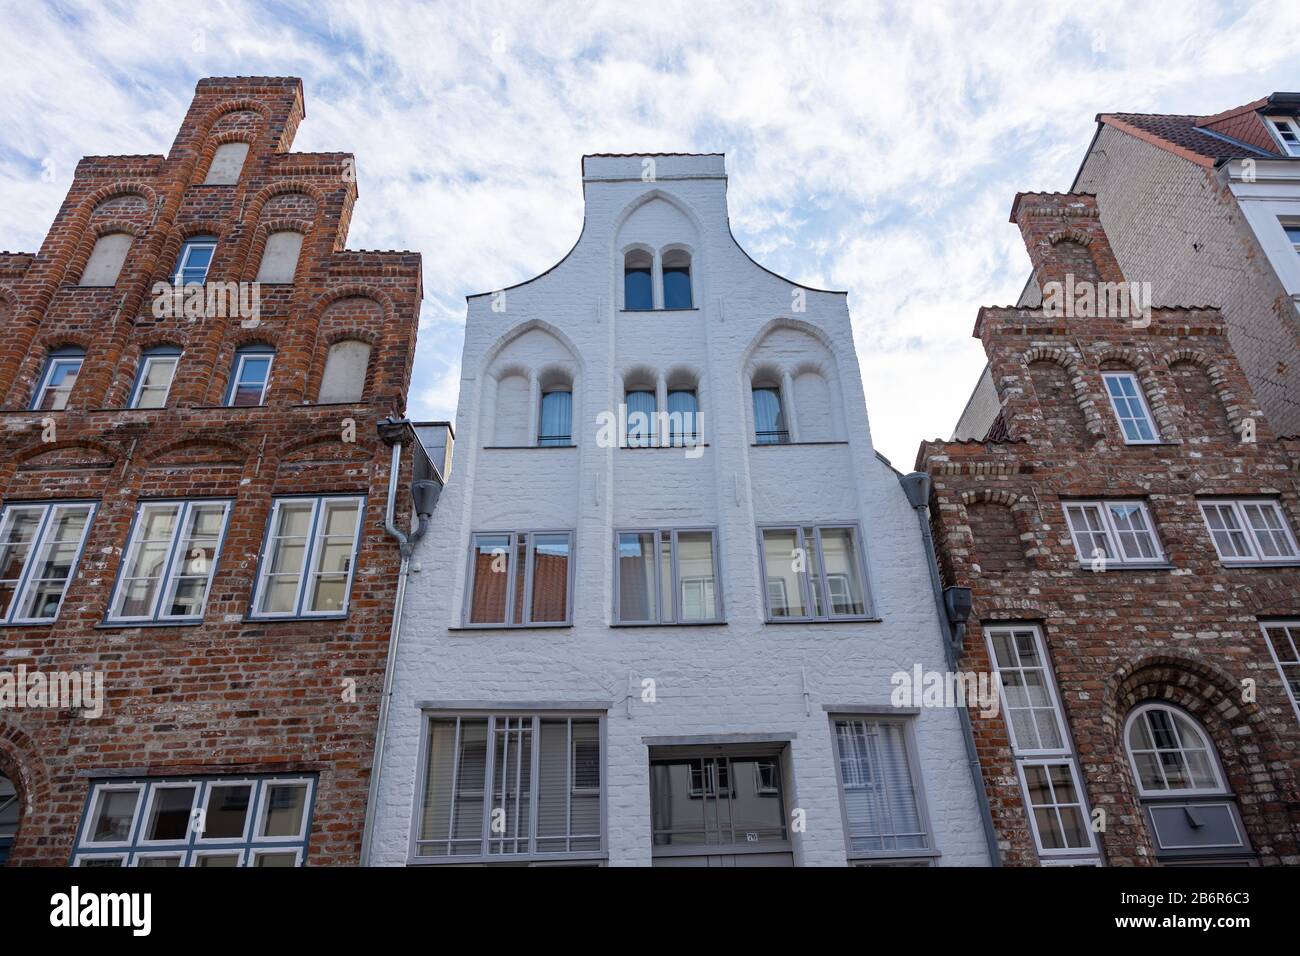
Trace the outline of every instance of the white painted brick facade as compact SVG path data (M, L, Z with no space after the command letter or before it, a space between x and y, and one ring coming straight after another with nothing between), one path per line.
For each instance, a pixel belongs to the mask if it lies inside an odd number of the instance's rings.
M895 475L873 452L845 295L806 290L806 313L791 309L796 286L751 262L730 235L722 156L655 156L657 183L643 183L640 157L588 157L585 164L586 217L582 235L570 254L549 272L505 292L503 312L489 294L469 299L454 466L408 585L371 863L406 863L419 772L420 701L607 702L607 856L613 866L651 863L648 757L644 737L731 734L789 735L787 806L806 810L807 832L793 834L795 862L804 865L845 865L846 851L827 707L889 705L893 672L946 669L919 526ZM765 625L756 525L797 521L857 521L864 534L876 622ZM574 529L576 546L575 623L570 629L461 630L471 531ZM712 525L718 529L725 626L613 628L613 529ZM956 712L928 708L913 719L924 791L941 865L985 865L989 862ZM622 449L597 445L596 418L621 402L624 376L634 371L697 376L706 448L693 460L680 448ZM512 426L497 424L495 375L506 371L573 375L575 449L487 448ZM635 241L659 249L676 242L691 249L696 311L620 313L623 247ZM800 379L800 435L828 442L753 448L748 366L754 362L791 372L816 368L828 387L819 397ZM656 681L657 702L640 702L642 679Z

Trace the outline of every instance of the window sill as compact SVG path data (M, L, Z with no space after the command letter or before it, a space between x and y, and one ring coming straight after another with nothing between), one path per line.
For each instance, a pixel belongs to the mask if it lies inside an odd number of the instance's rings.
M477 866L499 864L530 864L579 865L586 863L604 866L608 860L608 853L604 851L544 854L499 854L487 856L479 855L423 857L417 856L408 856L406 866Z
M904 851L891 851L879 853L855 853L851 852L846 856L849 863L855 865L910 860L922 860L930 861L940 859L943 854L936 848Z
M110 630L120 630L142 628L195 627L205 623L203 619L182 619L173 621L156 621L152 620L132 621L125 621L105 620L95 625L95 629Z
M245 624L258 624L295 623L319 621L336 621L347 620L349 616L346 612L341 614L262 616L255 616L247 615L243 617L240 623Z
M541 450L570 449L579 447L575 442L568 444L530 445L482 446L484 450Z
M615 628L633 629L640 628L672 628L693 627L726 626L728 622L724 619L717 620L682 622L673 623L651 622L613 622L608 627Z
M697 307L680 308L640 309L619 309L620 314L628 314L632 315L639 314L674 313L696 312L700 311Z
M1141 442L1143 441L1131 442L1126 440L1121 443L1126 447L1176 447L1180 446L1184 443L1180 441L1155 441Z
M1286 559L1284 560L1262 561L1221 561L1222 566L1229 569L1256 568L1281 568L1300 567L1300 559Z
M24 621L0 622L0 628L5 627L46 627L51 626L57 623L57 618L46 620Z
M1077 568L1100 574L1115 571L1135 571L1172 570L1176 569L1176 565L1168 562L1151 562L1147 563L1131 562L1121 562L1107 560L1103 568L1094 570L1091 562L1080 561L1075 564Z
M750 442L751 447L777 447L800 446L823 446L846 445L850 443L846 440L826 440L824 441L797 441L775 442Z
M878 623L882 623L883 619L879 617L862 616L858 617L839 617L830 619L812 618L769 618L764 622L770 625L809 625Z
M448 632L485 632L506 631L511 632L544 629L550 630L559 629L570 629L574 627L573 622L562 622L544 623L514 624L473 624L447 627Z
M710 447L709 443L701 442L691 444L667 445L658 445L654 444L646 445L622 445L616 446L621 450L639 451L644 450L652 450L687 451L699 448L705 448Z

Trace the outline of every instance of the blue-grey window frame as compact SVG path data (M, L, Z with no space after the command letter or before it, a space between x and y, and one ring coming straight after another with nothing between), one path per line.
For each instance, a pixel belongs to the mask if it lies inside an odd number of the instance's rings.
M874 596L867 571L868 565L865 540L858 522L828 522L809 521L797 522L764 523L757 526L758 565L761 577L760 585L764 598L765 622L778 624L876 620ZM773 616L770 601L764 545L764 533L768 531L796 531L797 547L808 553L804 540L804 529L810 527L816 532L816 554L824 607L827 613L820 616L811 613L801 616ZM849 529L854 537L856 568L863 594L863 613L847 615L834 614L831 609L829 587L825 582L826 570L821 540L822 530ZM804 608L810 612L814 609L809 573L806 567L799 576Z
M726 623L725 605L718 528L714 526L697 526L675 527L650 526L615 528L613 536L614 575L614 621L619 625L676 626L690 626ZM715 598L714 616L700 621L682 621L681 583L677 554L677 540L680 533L709 533L712 538L712 556ZM656 620L623 619L621 608L621 565L619 559L619 537L624 534L655 534L655 549L652 558L654 569ZM663 620L660 548L664 534L670 535L670 559L673 579L673 620Z
M510 628L515 629L569 627L573 625L576 569L576 535L573 529L538 529L534 530L488 530L471 532L467 560L466 586L461 615L461 628L477 630ZM566 618L562 621L532 622L526 618L531 614L532 584L532 570L535 535L567 535L569 540L569 557L567 568ZM505 622L472 623L470 619L473 608L474 580L475 576L474 559L476 540L480 537L509 536ZM524 618L520 623L513 623L518 538L522 535L527 537L525 556Z

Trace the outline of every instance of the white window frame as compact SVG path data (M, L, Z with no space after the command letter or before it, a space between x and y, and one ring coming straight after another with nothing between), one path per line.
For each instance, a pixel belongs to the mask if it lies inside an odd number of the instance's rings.
M572 626L574 618L575 569L577 557L574 531L565 529L522 531L479 531L471 532L462 613L462 627L467 629L540 628ZM568 535L568 549L566 571L566 618L561 621L532 621L533 571L536 537ZM472 622L475 572L475 556L478 539L505 536L509 539L506 549L507 568L505 614L502 622ZM516 588L518 569L518 545L520 537L526 540L523 590ZM524 603L519 623L514 622L514 604L517 598Z
M864 537L857 522L800 522L764 524L758 526L757 539L759 565L763 586L765 622L770 624L872 620L876 617L873 593L867 571L868 563ZM817 573L815 581L812 575L812 568L806 558L804 570L797 572L805 614L801 616L789 615L773 616L771 602L771 589L775 579L768 578L764 535L768 532L796 532L796 548L806 556L815 553ZM846 529L851 533L855 552L856 571L863 596L863 612L859 614L838 614L834 612L822 543L822 532ZM814 586L821 594L822 615L817 614L813 591ZM805 534L806 529L813 529L814 540L810 545Z
M303 618L342 618L347 616L350 606L350 595L356 569L360 540L365 521L366 495L316 495L279 497L274 501L261 548L253 597L248 614L248 618L264 620ZM358 512L342 606L339 610L317 611L308 610L305 605L314 578L322 574L316 566L323 554L324 540L322 517L326 504L356 502ZM293 611L265 612L259 611L270 576L272 543L278 539L279 518L283 505L312 502L311 524L305 549L303 565L298 574L298 582Z
M1300 564L1300 551L1288 517L1279 500L1274 498L1200 498L1197 503L1211 541L1222 564L1226 566L1259 565L1277 565L1286 566ZM1244 512L1247 506L1270 506L1280 525L1280 530L1291 550L1290 556L1274 557L1263 556L1257 531ZM1251 551L1247 556L1235 555L1225 556L1215 536L1206 510L1208 506L1229 508Z
M199 621L203 619L222 551L233 503L228 499L198 499L170 500L143 501L138 503L126 547L123 551L106 619L107 623L150 621L166 622ZM207 579L201 611L196 615L179 615L165 614L161 611L173 599L184 565L184 556L177 553L192 514L197 507L219 505L223 508L212 561L207 571ZM130 616L119 613L127 593L127 583L136 579L127 577L141 545L140 535L145 527L144 514L149 508L177 507L177 515L173 523L162 573L149 614Z
M119 861L120 867L124 868L128 867L128 854L120 852L100 853L90 852L88 853L79 853L75 856L72 864L74 868L80 868L86 866L86 861L93 859L115 859Z
M1141 381L1135 372L1127 371L1102 371L1103 387L1125 444L1136 445L1163 443L1161 432L1148 403ZM1125 417L1121 415L1116 397L1111 393L1108 381L1113 378L1122 378L1131 381L1137 399L1153 437L1149 439L1130 439L1124 425Z
M261 407L265 404L266 396L272 379L276 354L272 349L258 349L256 350L241 350L236 353L236 361L227 391L225 407ZM254 358L267 358L267 369L265 378L262 383L258 403L252 406L235 406L235 397L240 387L244 367L248 360Z
M1264 620L1259 623L1285 691L1296 714L1297 720L1300 720L1300 695L1287 673L1288 669L1294 669L1294 680L1300 685L1300 618L1291 620ZM1274 630L1280 630L1282 639L1287 640L1287 645L1283 648L1289 652L1284 661Z
M259 780L253 776L246 778L222 778L210 780L204 788L198 805L205 825L204 830L196 832L194 841L196 846L203 847L219 846L233 842L248 843L252 841L255 830L253 825L257 809L256 803L259 792ZM218 787L234 787L237 786L250 786L249 805L245 814L244 827L239 837L226 837L210 838L205 835L211 797L214 789Z
M1148 701L1133 708L1125 720L1122 730L1122 744L1140 799L1156 799L1170 797L1196 797L1231 796L1215 744L1199 721L1193 716L1182 709L1162 701ZM1197 733L1207 755L1210 767L1215 777L1215 784L1211 787L1184 787L1176 789L1148 790L1143 783L1130 742L1130 735L1133 725L1138 718L1153 710L1167 711L1190 722ZM1177 732L1179 726L1176 719L1171 718L1171 724ZM1181 754L1192 748L1181 746L1176 751ZM1156 749L1153 753L1169 752Z
M1273 114L1265 117L1270 133L1284 154L1293 157L1300 157L1300 126L1294 116ZM1278 129L1277 124L1284 124L1295 139L1295 143L1290 143L1285 139L1282 131Z
M132 791L136 792L136 802L133 811L127 839L123 841L96 841L83 835L79 841L79 847L87 849L103 849L133 846L141 818L141 804L144 798L144 787L141 783L119 784L106 783L94 787L85 820L85 827L93 828L101 807L103 795L109 792Z
M140 408L140 402L147 387L158 388L160 386L146 386L147 379L150 371L155 364L171 363L171 374L163 391L162 404L155 408L162 408L166 406L179 364L181 353L177 352L160 352L153 354L146 354L141 363L134 388L128 406L132 409Z
M198 868L198 859L221 856L233 856L237 857L236 868L247 866L246 862L248 850L244 847L228 846L224 848L214 848L198 849L191 851L187 866Z
M142 866L141 860L161 858L180 857L179 867L184 869L187 865L189 854L187 850L161 850L146 852L138 852L134 854L128 866L138 868Z
M258 859L263 856L291 853L295 855L295 867L302 867L303 851L301 847L282 847L267 846L250 849L247 866L256 868Z
M686 626L725 623L723 592L717 527L633 528L615 529L614 536L614 614L616 623L623 625L679 625ZM638 535L651 534L654 539L652 559L653 566L655 618L646 620L623 617L621 603L621 563L619 555L619 539L621 535ZM714 616L697 620L683 621L684 602L682 592L686 584L691 581L703 583L701 578L682 579L678 561L678 536L684 534L707 534L712 538L711 551L713 570ZM662 547L666 538L670 544L670 562L673 581L673 608L670 614L665 614L665 608L661 607L663 590Z
M177 841L168 839L152 840L148 838L150 818L159 792L165 790L182 790L189 789L193 791L190 802L189 822L186 829L192 829L194 820L194 810L199 806L203 788L199 782L179 780L176 781L158 782L149 787L144 808L139 820L135 843L144 847L173 845Z
M1103 568L1108 565L1144 566L1163 565L1167 561L1149 507L1145 501L1130 499L1095 499L1085 500L1063 499L1061 505L1078 559L1083 564L1093 566L1094 561L1103 560L1086 551L1082 545L1080 532L1074 527L1070 512L1071 508L1093 509L1093 513L1100 518L1101 529L1097 531L1090 529L1086 533L1103 535L1110 554L1104 558ZM1122 547L1121 535L1135 533L1118 527L1112 512L1113 507L1135 505L1139 508L1147 528L1147 537L1155 553L1152 557L1127 558Z
M265 779L257 792L259 797L256 812L256 820L252 833L252 838L265 847L279 850L283 845L299 843L305 840L312 814L314 782L310 777L298 777ZM281 786L305 786L302 818L297 834L282 836L271 836L263 833L270 811L270 788Z
M212 263L215 258L215 252L218 242L216 238L204 239L195 238L184 240L172 278L172 286L177 287L196 285L204 285ZM205 249L211 252L208 263L204 268L203 278L196 282L183 283L183 279L191 254L197 249Z
M14 514L23 511L39 511L41 515L20 575L14 585L14 593L9 606L0 617L0 624L51 624L57 620L71 583L76 577L98 506L97 502L75 501L51 501L35 502L15 501L0 507L0 543L6 537ZM36 581L33 577L38 557L48 544L47 537L53 524L52 517L60 508L87 509L87 515L67 577L64 581L58 605L52 616L39 618L20 616L17 611L31 598L31 591Z
M1100 865L1097 859L1098 850L1086 793L1074 757L1042 757L1015 761L1027 816L1029 819L1037 853L1048 859L1057 860L1067 857L1085 857L1076 861L1081 865ZM1040 806L1054 810L1060 824L1059 807L1076 805L1056 803L1036 805L1031 802L1026 773L1027 766L1053 767L1062 766L1067 768L1074 788L1079 800L1078 806L1083 820L1084 829L1088 839L1088 847L1046 848L1038 824L1036 810ZM1062 825L1062 836L1066 832Z
M32 402L30 410L48 412L65 410L70 398L70 394L80 376L81 371L84 366L85 354L51 354L48 358ZM77 377L71 386L57 386L51 385L57 368L66 365L77 365ZM66 390L67 394L61 407L46 409L41 408L47 393L52 391L57 392Z

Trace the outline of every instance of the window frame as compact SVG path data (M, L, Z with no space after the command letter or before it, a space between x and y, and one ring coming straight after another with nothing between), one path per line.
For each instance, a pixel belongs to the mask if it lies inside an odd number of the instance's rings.
M1131 709L1123 724L1121 739L1127 763L1140 801L1160 801L1166 798L1181 800L1218 797L1232 799L1234 793L1228 786L1226 774L1220 760L1217 747L1202 724L1196 717L1180 707L1163 700L1146 700ZM1130 741L1130 734L1136 720L1151 710L1164 710L1187 720L1198 734L1207 754L1210 768L1215 778L1215 785L1210 788L1186 788L1155 790L1148 790L1143 782ZM1182 733L1175 719L1171 719L1171 724ZM1181 746L1176 749L1181 754L1189 748ZM1157 747L1152 751L1157 755L1164 751Z
M76 387L76 383L68 387L68 397L61 408L41 409L46 392L57 387L51 385L57 365L76 363L78 381L86 358L86 350L69 348L52 351L47 355L38 384L35 390L28 410L45 413L64 411L70 399L72 390Z
M1136 372L1124 370L1105 370L1101 372L1104 391L1125 445L1152 445L1165 443L1161 431L1150 406L1140 379ZM1125 378L1131 381L1137 398L1153 437L1149 439L1130 439L1124 425L1124 418L1120 413L1116 398L1111 392L1108 381L1111 378Z
M95 779L91 782L74 835L69 865L84 866L86 860L116 858L125 867L135 867L137 859L171 856L181 856L181 867L197 866L197 860L212 856L237 856L237 866L251 866L257 852L298 852L297 865L301 866L309 848L317 787L316 775L299 773L228 776L207 774L132 777L123 779ZM220 785L251 783L253 787L243 835L239 838L203 839L194 826L196 809L205 812L212 789ZM297 836L290 838L258 837L258 827L248 825L260 811L271 785L300 784L305 786L303 821ZM189 820L184 838L172 840L145 840L148 821L158 790L194 788ZM133 791L138 793L126 841L96 842L86 839L104 794L113 791Z
M1067 757L1033 757L1015 761L1025 812L1030 824L1037 855L1052 860L1075 858L1078 865L1100 865L1100 853L1095 832L1092 825L1091 810L1083 783L1083 777L1073 754ZM1032 804L1025 769L1028 765L1042 767L1063 766L1067 768L1074 788L1079 799L1078 804L1088 842L1088 848L1071 847L1045 848L1035 811L1039 807L1050 807L1056 811L1059 820L1059 807L1074 805L1057 803L1038 805Z
M3 532L7 531L11 512L21 510L38 510L41 515L21 572L15 583L10 605L0 615L0 626L50 625L57 621L70 586L78 571L94 520L98 512L99 501L75 500L26 501L17 500L0 503L0 547L3 542ZM88 508L87 516L68 575L64 582L58 605L53 615L47 618L19 617L16 612L29 598L37 556L47 543L46 538L53 513L60 507Z
M170 389L174 384L182 352L180 348L164 347L150 350L142 355L137 368L136 379L131 392L127 407L131 409L142 409L139 403L145 389L149 370L154 363L160 361L172 361L172 371L163 394L162 405L146 407L143 410L159 410L165 408L170 394Z
M1295 116L1287 114L1271 114L1265 116L1266 124L1272 137L1283 153L1289 157L1300 157L1300 124ZM1276 127L1280 123L1285 123L1296 142L1292 145L1286 141L1281 130Z
M1070 508L1095 508L1100 515L1102 527L1100 533L1105 534L1107 545L1113 556L1104 557L1105 566L1118 565L1129 567L1164 567L1168 562L1149 505L1144 499L1126 498L1100 498L1096 499L1060 499L1060 505L1080 564L1091 566L1095 558L1084 553L1081 547L1080 533L1075 530L1070 514ZM1121 544L1121 531L1116 525L1111 509L1115 505L1124 506L1137 505L1146 523L1148 537L1156 554L1152 557L1127 558Z
M205 285L212 263L215 259L215 253L218 242L218 237L210 235L196 235L183 240L181 247L178 253L175 267L172 271L170 278L173 287L182 288L196 285L201 286ZM195 282L189 282L183 281L190 257L194 250L207 249L210 253L207 265L203 267L203 277Z
M1266 619L1258 622L1264 635L1266 644L1297 718L1300 721L1300 682L1300 619ZM1285 638L1291 646L1292 657L1284 662L1270 629L1282 628ZM1296 685L1292 684L1287 674L1287 668L1294 668Z
M931 865L941 854L936 842L916 740L915 720L913 716L870 712L843 712L838 710L827 713L832 759L835 766L835 776L843 829L846 861L851 866L872 862L894 862L914 859L920 865ZM837 724L842 721L869 724L891 724L901 728L905 761L917 807L918 819L924 828L925 847L887 850L853 850L848 804L848 786L843 777L843 768ZM856 792L876 789L869 784L862 787L853 787ZM894 833L888 837L897 840L899 834Z
M616 626L696 626L726 624L726 617L718 526L654 527L615 528L613 534L614 580L613 619ZM620 535L654 534L654 550L652 561L654 568L655 620L623 619L621 604L621 563L619 555ZM691 533L698 534L707 533L711 535L714 584L714 616L700 620L682 621L682 581L679 570L677 551L678 535ZM669 535L671 572L673 577L673 611L671 620L664 620L662 604L662 548L665 534Z
M576 555L576 532L571 529L536 529L511 531L491 530L471 531L467 559L466 585L462 600L461 627L465 629L519 629L572 627L574 619L574 604ZM548 621L534 622L530 621L533 590L533 560L535 552L535 537L548 535L568 535L569 555L566 571L566 618L562 621ZM507 549L508 565L507 569L505 618L504 622L472 622L475 575L475 556L477 538L507 535L510 539ZM519 624L513 622L516 587L518 544L520 536L526 536L524 589L521 596L525 608Z
M810 522L761 523L757 527L758 554L766 624L809 623L824 623L846 621L877 621L873 589L868 571L869 567L864 537L857 521L837 522ZM764 545L764 533L770 531L795 531L797 547L806 554L810 553L803 534L807 527L816 531L816 558L820 584L822 588L824 615L816 615L808 567L798 573L805 616L773 616L770 600L770 589ZM855 552L856 568L863 594L863 614L833 614L821 535L824 530L848 530L852 533Z
M572 447L576 444L573 440L573 415L574 407L573 388L571 384L560 384L542 389L538 397L537 430L536 447ZM546 401L547 397L556 394L567 394L569 398L569 433L565 435L542 435L542 424L545 419Z
M750 412L753 424L752 436L754 445L788 445L794 443L789 424L789 417L783 388L779 385L758 385L750 381ZM755 395L760 391L774 393L777 404L777 418L776 423L785 426L782 428L759 431L757 427L759 423ZM774 436L771 440L763 440L759 434Z
M604 863L608 857L608 777L609 761L607 711L563 704L520 709L511 707L446 709L435 707L422 707L420 714L419 760L407 852L407 865L432 866L491 864L590 862ZM598 727L597 739L600 745L599 848L594 850L538 851L533 849L524 853L491 852L490 824L496 768L497 719L531 719L528 844L534 849L538 839L536 820L537 801L540 794L540 734L542 721L595 721ZM478 854L418 855L419 844L440 842L420 839L420 827L431 767L429 756L430 735L434 721L455 721L456 731L453 740L453 774L450 793L454 796L479 794L483 796L480 812L482 819ZM486 745L484 753L484 774L480 791L458 789L460 764L460 723L464 720L486 720ZM565 790L567 800L580 791L575 789L574 742L572 738L566 750L569 762ZM566 832L564 837L540 837L544 840L565 838L567 846L573 839L591 836ZM454 824L449 815L448 828Z
M115 577L104 619L105 624L173 623L200 623L206 615L207 601L210 596L223 548L234 504L234 498L192 499L170 499L144 499L137 502ZM150 506L180 505L173 527L158 591L153 600L154 611L148 615L126 616L114 613L125 596L122 583L126 580L127 563L133 556L132 548L136 543L136 532L142 528L140 520L143 511ZM180 576L177 550L190 515L197 505L223 505L221 521L203 600L203 611L197 615L167 615L160 613L168 596L172 594Z
M253 591L247 615L247 620L347 619L350 608L350 596L359 556L361 535L365 525L367 498L366 493L334 493L317 495L288 495L275 497L267 521L257 563ZM359 507L342 609L329 611L308 611L303 608L313 574L323 573L313 569L322 547L323 533L320 520L327 502L355 501ZM310 530L292 612L261 612L257 610L262 599L269 576L268 549L273 538L281 508L285 503L313 502Z
M1220 497L1197 497L1196 502L1209 538L1222 565L1226 567L1261 566L1287 566L1300 565L1300 547L1286 511L1279 498L1261 497L1226 498ZM1292 555L1283 557L1267 557L1262 555L1257 531L1246 515L1245 510L1246 505L1271 505L1274 513L1279 520L1282 533L1290 546ZM1248 556L1224 556L1210 524L1206 506L1229 507L1252 553Z
M244 346L236 350L230 376L222 403L224 407L245 408L264 407L274 371L276 351L272 346ZM246 360L254 357L268 357L268 364L265 380L263 381L258 403L254 405L234 405L234 398L239 386L241 373Z

